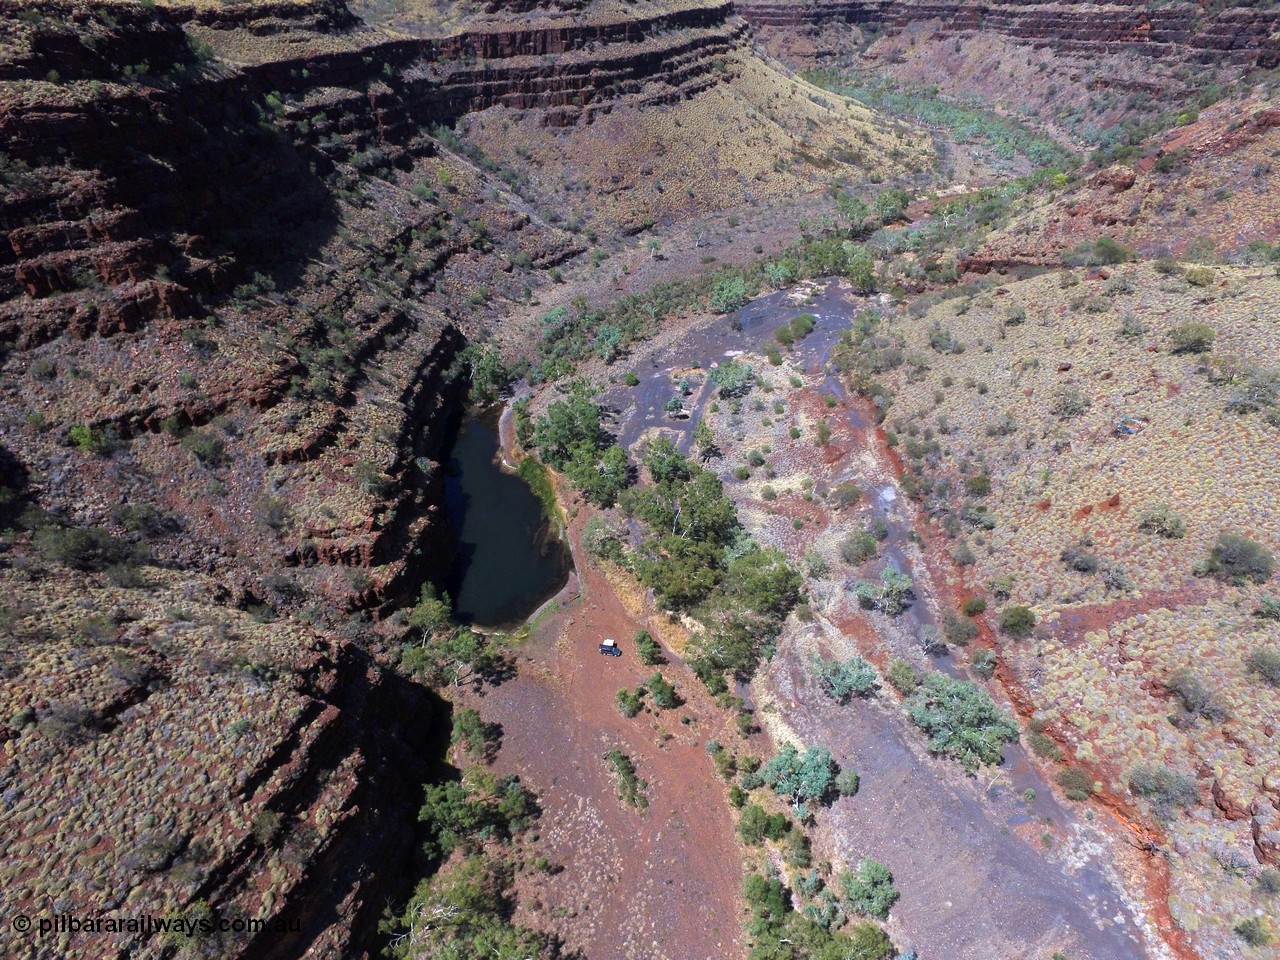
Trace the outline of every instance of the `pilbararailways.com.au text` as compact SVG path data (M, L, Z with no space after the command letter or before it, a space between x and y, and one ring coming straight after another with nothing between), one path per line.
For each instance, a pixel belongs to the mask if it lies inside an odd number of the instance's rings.
M238 918L216 917L201 913L188 916L173 914L159 917L148 914L124 916L100 916L84 917L66 913L32 917L22 913L12 918L10 926L17 933L33 932L40 936L71 934L115 934L176 935L198 938L220 933L301 933L301 921L296 918Z

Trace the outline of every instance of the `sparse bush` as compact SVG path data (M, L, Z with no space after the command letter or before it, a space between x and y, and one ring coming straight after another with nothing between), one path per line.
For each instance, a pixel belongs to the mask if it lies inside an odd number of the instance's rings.
M1086 549L1086 545L1082 543L1076 543L1064 548L1060 555L1061 561L1072 571L1088 574L1096 573L1100 566L1098 558Z
M1251 916L1237 923L1233 928L1234 932L1247 944L1254 947L1267 945L1272 942L1272 938L1259 916Z
M1092 401L1074 387L1062 386L1056 393L1053 401L1050 406L1050 411L1060 418L1065 419L1081 415L1091 407Z
M1199 716L1215 722L1226 720L1227 712L1225 708L1198 677L1188 668L1184 667L1173 672L1165 681L1165 686L1180 702L1184 710L1192 716Z
M48 526L37 530L33 542L37 553L47 562L57 563L82 571L97 571L139 560L139 551L130 543L98 528L83 529Z
M900 898L893 881L892 875L886 866L874 859L863 859L855 870L843 873L839 878L838 886L846 911L882 919L886 919L893 905Z
M1036 618L1032 610L1022 605L1010 605L1001 611L998 623L1002 633L1016 639L1023 639L1030 635L1036 624Z
M869 581L858 581L854 586L854 592L863 608L877 610L890 616L898 616L907 609L908 601L912 594L912 582L910 577L891 569L885 569L881 575L881 582L877 584Z
M206 466L213 466L222 463L224 451L224 443L217 435L209 431L191 432L181 440L181 447Z
M1233 584L1241 585L1247 582L1263 583L1270 579L1274 571L1274 557L1263 545L1241 534L1230 531L1221 531L1200 571Z
M1172 353L1177 354L1191 353L1195 354L1204 353L1211 349L1215 338L1215 331L1206 324L1197 322L1190 322L1177 326L1171 330L1169 336Z
M637 655L641 663L645 665L654 665L664 662L664 660L660 646L647 631L641 631L636 636L635 640L637 651Z
M1246 666L1250 673L1255 674L1272 686L1280 687L1280 647L1259 647L1250 651L1246 657Z
M1093 779L1080 767L1067 767L1058 772L1055 779L1063 789L1068 799L1076 801L1085 801L1092 795L1094 787Z
M1156 504L1143 512L1139 526L1139 531L1156 534L1167 539L1180 539L1185 536L1186 528L1181 516L1165 504Z
M851 696L866 696L875 690L878 678L874 669L867 661L856 655L845 661L816 657L813 662L814 669L824 693L833 700L842 703L847 702Z
M860 564L875 556L877 549L877 544L873 535L868 530L856 533L851 533L842 540L839 547L840 555L845 562L854 565Z
M1129 785L1131 792L1147 801L1156 817L1164 822L1170 820L1179 812L1197 803L1199 799L1199 790L1194 778L1161 765L1135 768L1130 774Z

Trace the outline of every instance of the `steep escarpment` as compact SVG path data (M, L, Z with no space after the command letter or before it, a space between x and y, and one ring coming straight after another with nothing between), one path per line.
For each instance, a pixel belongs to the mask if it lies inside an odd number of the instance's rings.
M736 3L735 10L752 24L767 28L815 28L834 23L867 25L890 32L902 30L914 24L930 23L942 37L998 34L1061 50L1114 52L1124 51L1194 62L1216 62L1224 58L1241 65L1273 66L1280 61L1280 46L1274 36L1274 15L1245 4L1209 9L1188 2L1154 6L1144 4L1068 2L1035 5L1015 2L974 4L917 0L903 3L835 1L831 2L765 3Z

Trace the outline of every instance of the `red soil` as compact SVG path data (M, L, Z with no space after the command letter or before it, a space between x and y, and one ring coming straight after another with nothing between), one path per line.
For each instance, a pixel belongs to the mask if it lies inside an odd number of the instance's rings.
M716 776L704 743L711 739L734 740L728 712L718 708L691 672L668 651L669 664L649 668L637 661L633 638L643 628L659 636L652 623L631 617L607 579L585 559L579 536L590 511L582 508L568 530L578 574L556 601L557 607L521 650L517 678L488 692L482 709L487 719L503 723L505 738L495 766L502 772L516 772L537 792L544 811L539 825L538 850L552 862L552 873L525 874L519 881L522 923L551 926L570 947L595 960L650 958L696 960L744 955L740 911L725 908L738 902L743 866L724 785ZM675 686L685 705L655 714L651 705L635 719L624 719L613 702L617 689L638 687L658 669ZM617 781L602 756L615 746L631 758L647 787L648 809L635 810L617 798ZM596 646L603 637L617 638L624 652L621 658L601 657Z

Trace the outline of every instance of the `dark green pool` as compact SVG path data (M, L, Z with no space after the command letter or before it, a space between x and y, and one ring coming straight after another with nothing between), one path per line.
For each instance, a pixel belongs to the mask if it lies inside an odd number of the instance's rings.
M496 413L474 416L464 421L454 447L445 480L447 512L458 537L458 554L445 587L454 601L456 620L484 627L508 626L522 621L565 584L571 564L567 548L551 528L540 503L523 480L501 467Z

